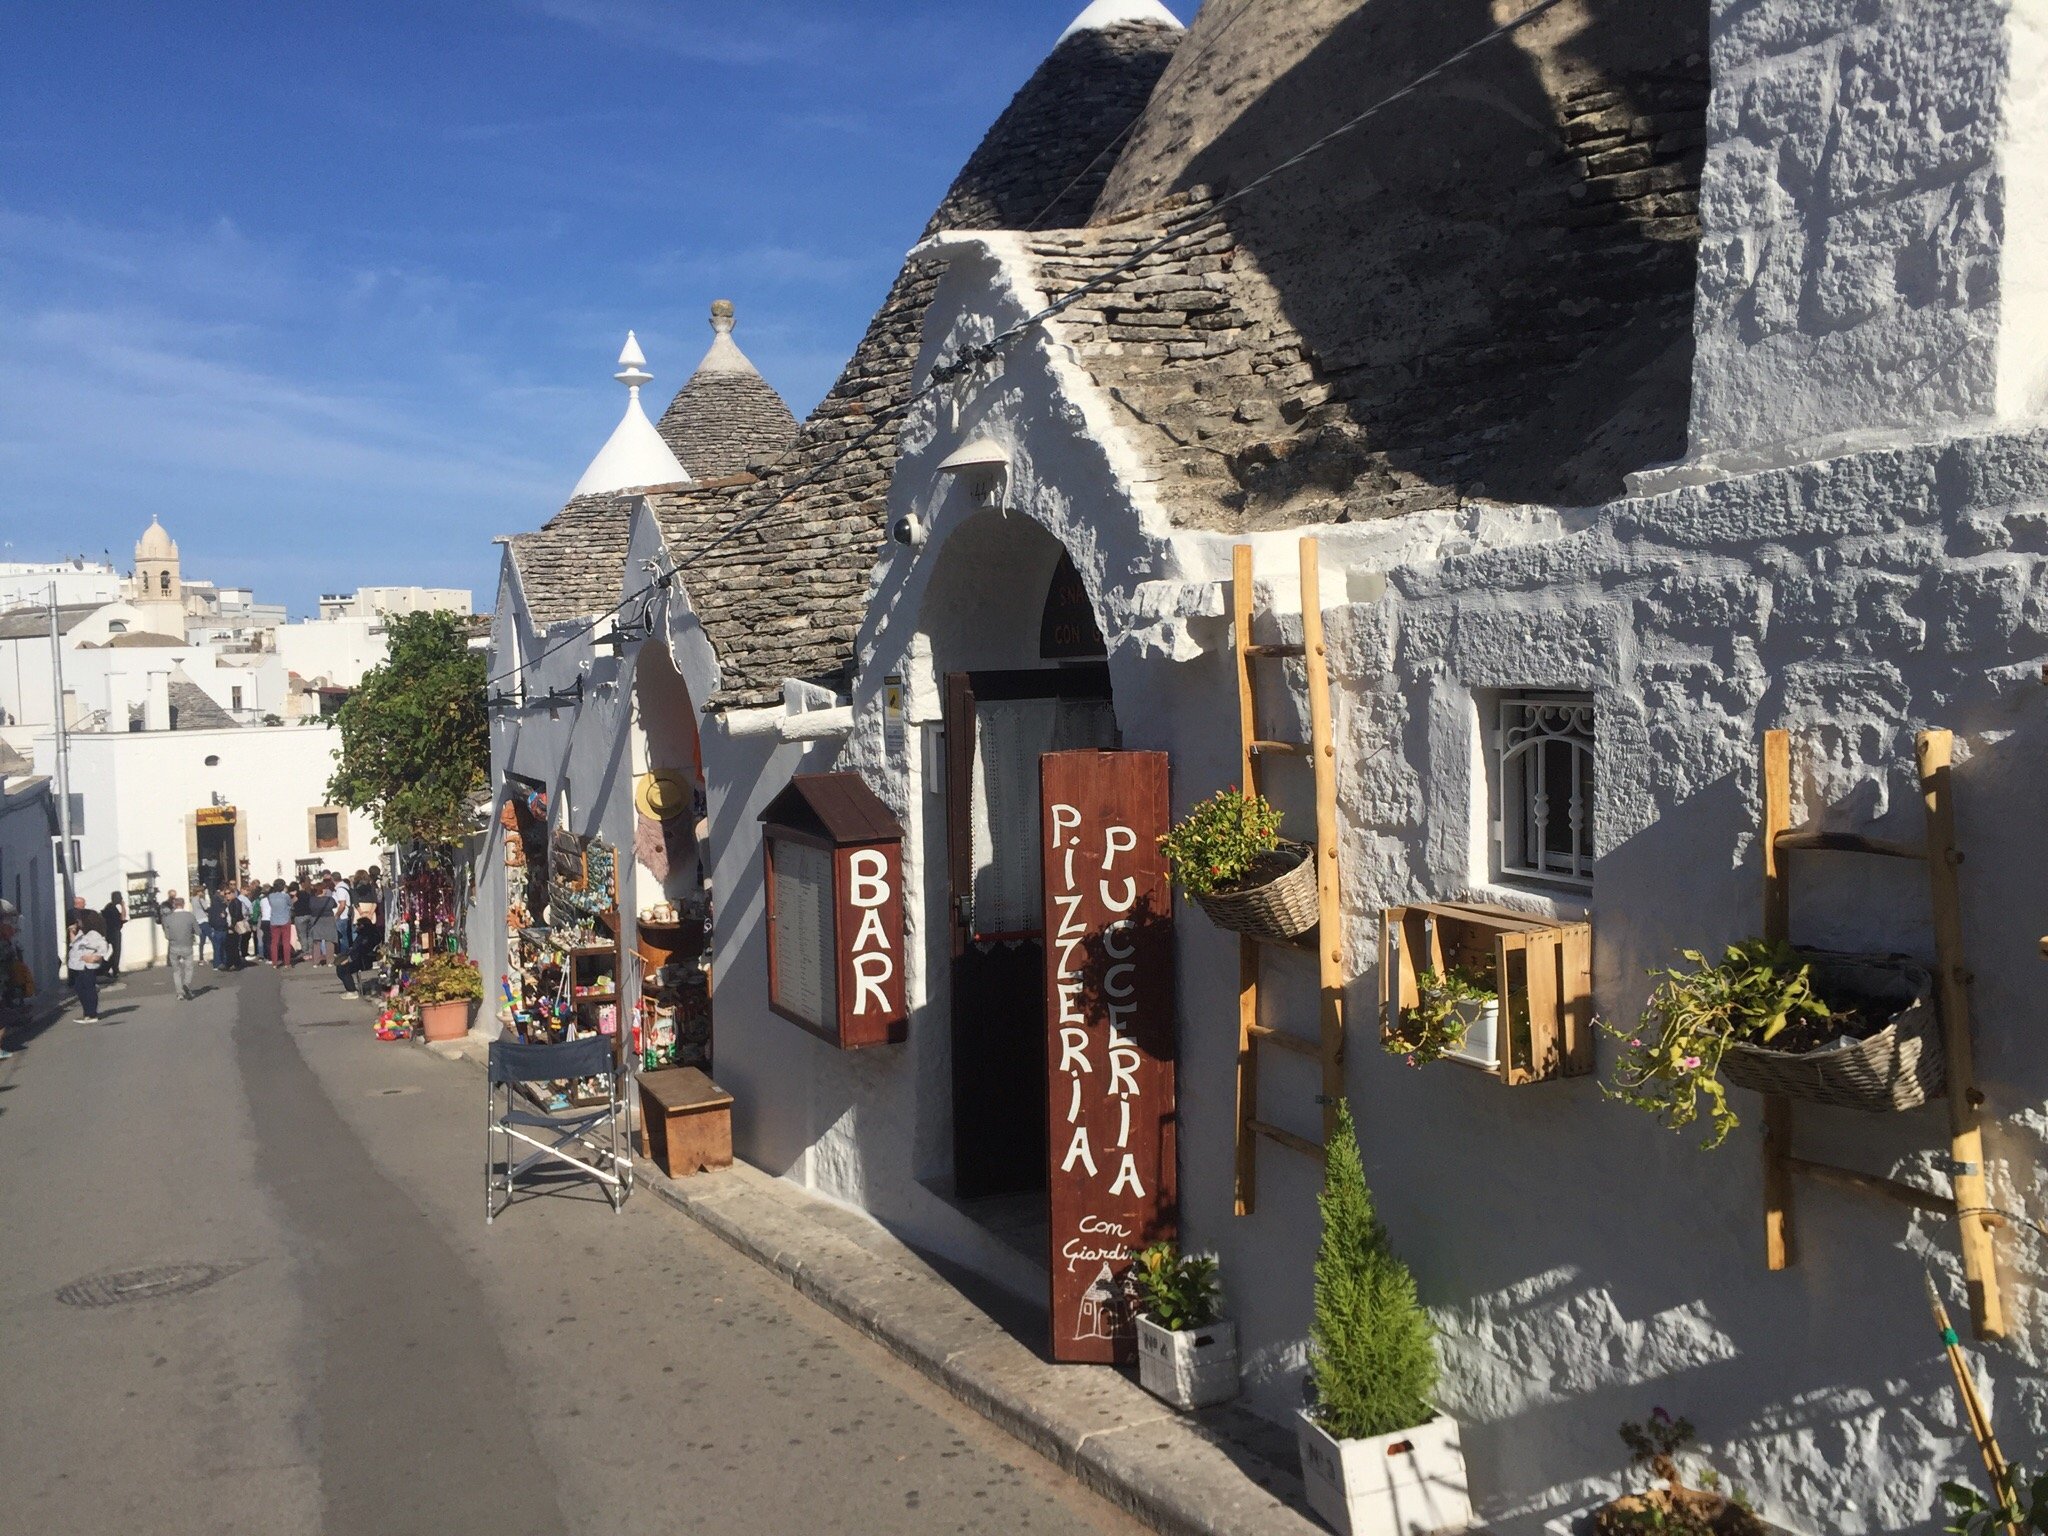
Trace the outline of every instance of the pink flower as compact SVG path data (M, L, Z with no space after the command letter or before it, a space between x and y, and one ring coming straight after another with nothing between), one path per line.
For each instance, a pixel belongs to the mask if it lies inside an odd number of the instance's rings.
M1697 1069L1701 1064L1701 1058L1696 1055L1691 1055L1683 1058L1682 1065L1689 1070Z

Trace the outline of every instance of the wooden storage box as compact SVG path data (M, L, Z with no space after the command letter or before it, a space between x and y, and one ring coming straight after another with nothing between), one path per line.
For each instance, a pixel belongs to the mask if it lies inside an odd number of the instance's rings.
M1421 970L1443 974L1448 964L1491 976L1500 1001L1498 1076L1510 1086L1593 1072L1594 1064L1590 923L1556 923L1498 906L1458 903L1418 903L1383 911L1380 947L1380 1016L1383 1033L1401 1010L1418 1002L1416 976Z
M732 1097L694 1067L677 1067L641 1074L638 1079L642 1116L641 1151L667 1174L675 1178L732 1165L733 1160L731 1122Z

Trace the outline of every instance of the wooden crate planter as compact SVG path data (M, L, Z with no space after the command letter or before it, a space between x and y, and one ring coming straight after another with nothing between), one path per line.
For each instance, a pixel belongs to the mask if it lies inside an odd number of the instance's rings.
M641 1101L643 1153L671 1177L684 1177L700 1172L728 1167L733 1163L731 1120L732 1097L694 1067L677 1067L642 1074L637 1078Z
M1427 970L1441 975L1449 964L1489 977L1502 1003L1498 1028L1499 1062L1494 1074L1511 1087L1594 1071L1590 923L1557 923L1496 906L1460 903L1416 903L1382 912L1380 943L1380 1017L1384 1033L1402 1010L1418 1002L1416 973Z

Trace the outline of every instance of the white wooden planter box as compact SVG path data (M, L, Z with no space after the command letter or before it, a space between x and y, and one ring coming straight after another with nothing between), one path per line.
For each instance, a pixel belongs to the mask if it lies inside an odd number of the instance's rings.
M1449 1058L1490 1071L1499 1071L1498 1038L1499 1000L1474 1001L1455 1003L1452 1008L1467 1024L1464 1043L1460 1048L1446 1053Z
M1298 1439L1303 1480L1310 1507L1341 1536L1422 1536L1467 1530L1473 1521L1458 1425L1442 1413L1420 1427L1378 1437L1340 1441L1330 1436L1303 1410L1298 1419Z
M1189 1410L1230 1401L1239 1392L1239 1362L1235 1322L1221 1321L1195 1330L1169 1331L1149 1317L1140 1314L1137 1325L1140 1383L1145 1389L1178 1409Z

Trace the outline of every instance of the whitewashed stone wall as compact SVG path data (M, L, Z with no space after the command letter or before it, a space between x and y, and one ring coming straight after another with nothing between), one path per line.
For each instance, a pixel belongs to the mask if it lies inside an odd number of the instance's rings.
M1629 499L1584 513L1494 507L1328 533L1323 576L1337 679L1352 1040L1347 1080L1381 1210L1445 1329L1446 1402L1463 1421L1481 1512L1496 1529L1524 1529L1618 1485L1621 1421L1661 1404L1694 1417L1720 1466L1796 1530L1933 1530L1936 1484L1973 1463L1919 1289L1923 1264L1960 1289L1947 1223L1810 1185L1797 1192L1802 1262L1781 1275L1764 1270L1755 1100L1735 1141L1709 1156L1602 1096L1596 1078L1511 1089L1453 1067L1415 1073L1374 1047L1378 909L1407 899L1473 897L1592 917L1598 1009L1626 1022L1678 947L1720 944L1759 928L1757 752L1765 727L1794 731L1801 812L1917 837L1910 737L1924 725L1955 729L1968 939L1998 1200L2047 1216L2048 1060L2035 1046L2045 834L2036 810L2048 739L2039 666L2048 653L2048 439L2011 433L1880 451ZM1171 751L1178 808L1237 778L1232 671L1220 584L1228 541L1166 531L1055 345L1023 348L969 399L934 406L907 427L895 508L930 520L924 551L891 550L879 566L851 737L837 765L857 767L907 819L912 1021L906 1046L844 1058L784 1029L810 1107L808 1182L896 1224L916 1208L925 1240L971 1263L963 1235L943 1230L919 1192L948 1156L943 818L918 761L943 671L1032 661L1014 610L1035 577L931 466L968 436L994 436L1014 457L1005 520L1057 538L1074 554L1105 625L1124 744ZM1231 1214L1236 944L1186 908L1179 919L1183 1219L1188 1242L1217 1251L1244 1335L1251 1402L1277 1417L1297 1401L1316 1227L1316 1167L1282 1148L1261 1148L1259 1213ZM1479 706L1489 689L1590 688L1600 719L1597 881L1578 904L1490 884ZM1795 937L1815 944L1931 952L1923 870L1807 855L1794 908ZM2021 1455L2048 1437L2040 1290L2048 1251L2017 1229L1999 1237L2015 1339L1982 1353L2002 1428ZM1943 1188L1946 1125L1940 1109L1887 1118L1803 1112L1806 1153ZM928 328L927 363L1011 318L999 270L955 255ZM1270 1056L1263 1112L1307 1134L1317 1129L1313 1068ZM1262 584L1288 632L1299 626L1292 536L1259 538ZM1272 1021L1312 1031L1315 981L1308 964L1275 967ZM882 675L911 679L911 728L892 750L878 708ZM719 1041L756 1028L720 1000ZM1299 819L1309 805L1280 768L1277 798Z
M1796 445L1888 428L1921 433L1944 426L2024 419L2042 409L2048 366L2041 343L2048 301L2048 5L2041 0L1716 0L1712 32L1713 92L1704 178L1691 455L1787 461Z

